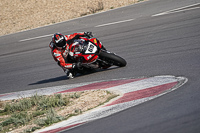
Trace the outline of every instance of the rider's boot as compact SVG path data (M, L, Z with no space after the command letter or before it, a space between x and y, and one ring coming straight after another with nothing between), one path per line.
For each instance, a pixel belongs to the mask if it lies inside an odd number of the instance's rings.
M72 70L68 70L64 72L66 73L66 74L69 79L71 79L75 77L76 73L76 72Z

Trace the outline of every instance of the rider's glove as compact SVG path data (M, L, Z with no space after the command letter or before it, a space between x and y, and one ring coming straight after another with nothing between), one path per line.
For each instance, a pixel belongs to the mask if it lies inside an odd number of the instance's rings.
M84 32L84 35L89 38L92 38L93 37L92 32Z
M73 63L72 66L73 69L80 69L82 67L82 63L80 62L76 63Z

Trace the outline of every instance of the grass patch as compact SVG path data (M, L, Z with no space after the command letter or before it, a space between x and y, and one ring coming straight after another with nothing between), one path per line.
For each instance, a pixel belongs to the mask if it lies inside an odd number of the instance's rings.
M65 119L64 117L60 116L58 116L53 108L50 108L47 112L46 117L41 119L36 120L35 123L36 124L40 126L40 127L47 126L52 125L50 124L56 123Z
M0 111L0 116L3 113L9 114L14 112L25 111L30 109L31 108L36 106L37 108L37 110L47 110L52 107L56 107L65 106L68 104L69 104L69 98L65 97L64 98L60 95L62 94L56 94L52 96L40 96L36 94L36 95L33 96L29 98L22 98L18 100L12 101L12 103L6 103L4 109Z
M83 112L101 105L113 98L117 96L117 95L105 90L94 90L96 91L84 92L78 92L66 94L61 94L49 95L41 96L36 94L30 97L17 99L15 100L4 101L0 101L0 132L4 133L21 129L20 133L21 132L32 132L43 127L45 127L69 118L80 114ZM84 103L83 99L92 98L90 97L94 95L94 99L99 98L99 100L105 99L103 101L99 103L100 102L94 103L91 99L91 103L87 105L84 104L80 105L80 103ZM88 109L84 109L80 107L84 106L87 106L93 104L95 104ZM86 102L89 102L90 100L86 100ZM64 111L63 113L61 112Z

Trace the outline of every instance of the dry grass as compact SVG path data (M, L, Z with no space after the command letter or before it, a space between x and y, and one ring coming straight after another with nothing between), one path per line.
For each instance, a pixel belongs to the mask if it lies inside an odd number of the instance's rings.
M0 30L0 36L3 35L20 31L34 28L59 22L65 21L74 18L82 16L88 14L94 13L99 11L103 11L135 3L142 0L58 0L5 0L1 0L0 3L0 10L1 8L0 17L0 23L1 21Z
M31 132L35 130L39 129L69 118L72 116L75 116L94 108L101 105L118 96L117 94L104 90L90 90L92 91L77 92L58 94L46 96L38 96L37 94L33 96L28 98L24 98L13 100L1 101L3 105L3 107L0 111L0 132L13 132L11 133Z

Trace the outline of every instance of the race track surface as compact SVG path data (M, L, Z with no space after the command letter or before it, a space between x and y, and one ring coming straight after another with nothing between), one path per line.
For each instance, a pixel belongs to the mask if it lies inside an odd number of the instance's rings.
M149 0L149 1L105 12L84 17L53 25L13 34L0 37L0 94L29 90L40 88L71 84L105 80L135 77L146 77L164 75L182 76L187 78L188 82L179 89L158 98L128 109L105 118L100 119L83 125L65 132L76 133L80 132L83 133L128 133L132 132L145 133L147 132L152 133L158 132L167 133L172 132L189 133L195 133L200 132L200 93L199 89L200 77L200 63L199 59L200 55L200 5L198 0ZM51 56L48 45L51 40L51 35L56 32L67 34L81 31L92 31L97 38L101 41L108 50L116 53L126 59L128 66L121 68L115 68L86 75L82 75L70 80L67 79L61 68L58 67Z

